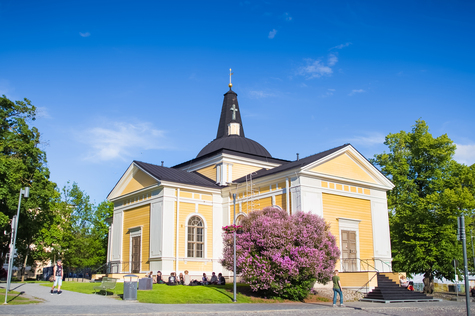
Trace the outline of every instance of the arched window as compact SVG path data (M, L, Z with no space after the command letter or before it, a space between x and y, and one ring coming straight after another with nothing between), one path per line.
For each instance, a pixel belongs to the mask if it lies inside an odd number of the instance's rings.
M244 219L244 215L240 214L242 215L239 215L236 219L236 225L241 225L241 221Z
M188 237L187 241L188 245L188 257L199 258L203 258L204 242L204 226L203 221L199 216L194 216L189 219L188 224Z

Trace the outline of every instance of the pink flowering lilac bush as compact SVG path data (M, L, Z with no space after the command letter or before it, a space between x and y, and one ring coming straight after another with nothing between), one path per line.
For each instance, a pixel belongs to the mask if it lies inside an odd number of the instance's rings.
M294 300L302 300L306 298L314 282L327 283L331 278L336 262L340 255L335 238L330 232L330 228L323 218L313 214L301 212L290 216L284 211L277 208L268 207L258 211L254 211L241 221L242 233L236 235L237 261L237 271L245 282L249 284L254 291L260 292L262 296L273 297L279 297ZM233 271L233 233L223 229L224 253L220 263L229 270Z

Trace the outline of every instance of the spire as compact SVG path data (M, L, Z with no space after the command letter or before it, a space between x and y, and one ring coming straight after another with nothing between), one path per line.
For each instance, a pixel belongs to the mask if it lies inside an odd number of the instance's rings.
M230 69L230 75L229 91L224 94L224 98L222 108L221 115L218 127L218 130L216 138L226 137L231 135L235 135L245 137L241 118L240 111L237 99L237 95L232 89L231 77L233 74Z

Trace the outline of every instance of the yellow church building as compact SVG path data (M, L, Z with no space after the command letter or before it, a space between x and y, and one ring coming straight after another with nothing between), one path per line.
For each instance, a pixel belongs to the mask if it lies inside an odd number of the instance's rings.
M141 275L152 270L155 274L159 270L165 275L186 270L193 276L221 272L226 276L233 275L219 264L219 260L222 256L222 227L233 223L233 194L236 194L236 218L237 222L251 211L269 206L278 206L291 214L302 211L320 215L329 223L341 251L341 257L336 268L343 272L341 276L344 287L346 274L347 286L356 288L368 282L375 271L391 271L391 252L386 191L393 189L393 184L349 143L294 161L275 158L259 143L245 136L237 96L230 83L229 90L224 96L216 138L204 147L195 158L171 167L137 161L133 161L110 193L107 199L114 203L114 212L109 234L108 261L113 275L134 273Z

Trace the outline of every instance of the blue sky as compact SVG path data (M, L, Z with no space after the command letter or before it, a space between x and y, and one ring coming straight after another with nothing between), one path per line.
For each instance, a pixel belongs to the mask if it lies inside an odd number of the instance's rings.
M229 68L233 69L233 90L237 92L246 136L261 143L274 157L294 160L297 152L303 157L349 142L369 158L385 150L384 135L402 130L409 131L417 119L423 118L435 137L445 133L458 145L456 160L468 164L475 164L475 119L474 3L466 1L319 1L171 1L16 1L0 0L0 93L15 100L27 97L39 108L39 119L34 123L40 130L52 178L61 188L68 180L75 181L98 203L104 199L133 160L172 166L195 157L202 147L215 138L223 96L227 90Z

